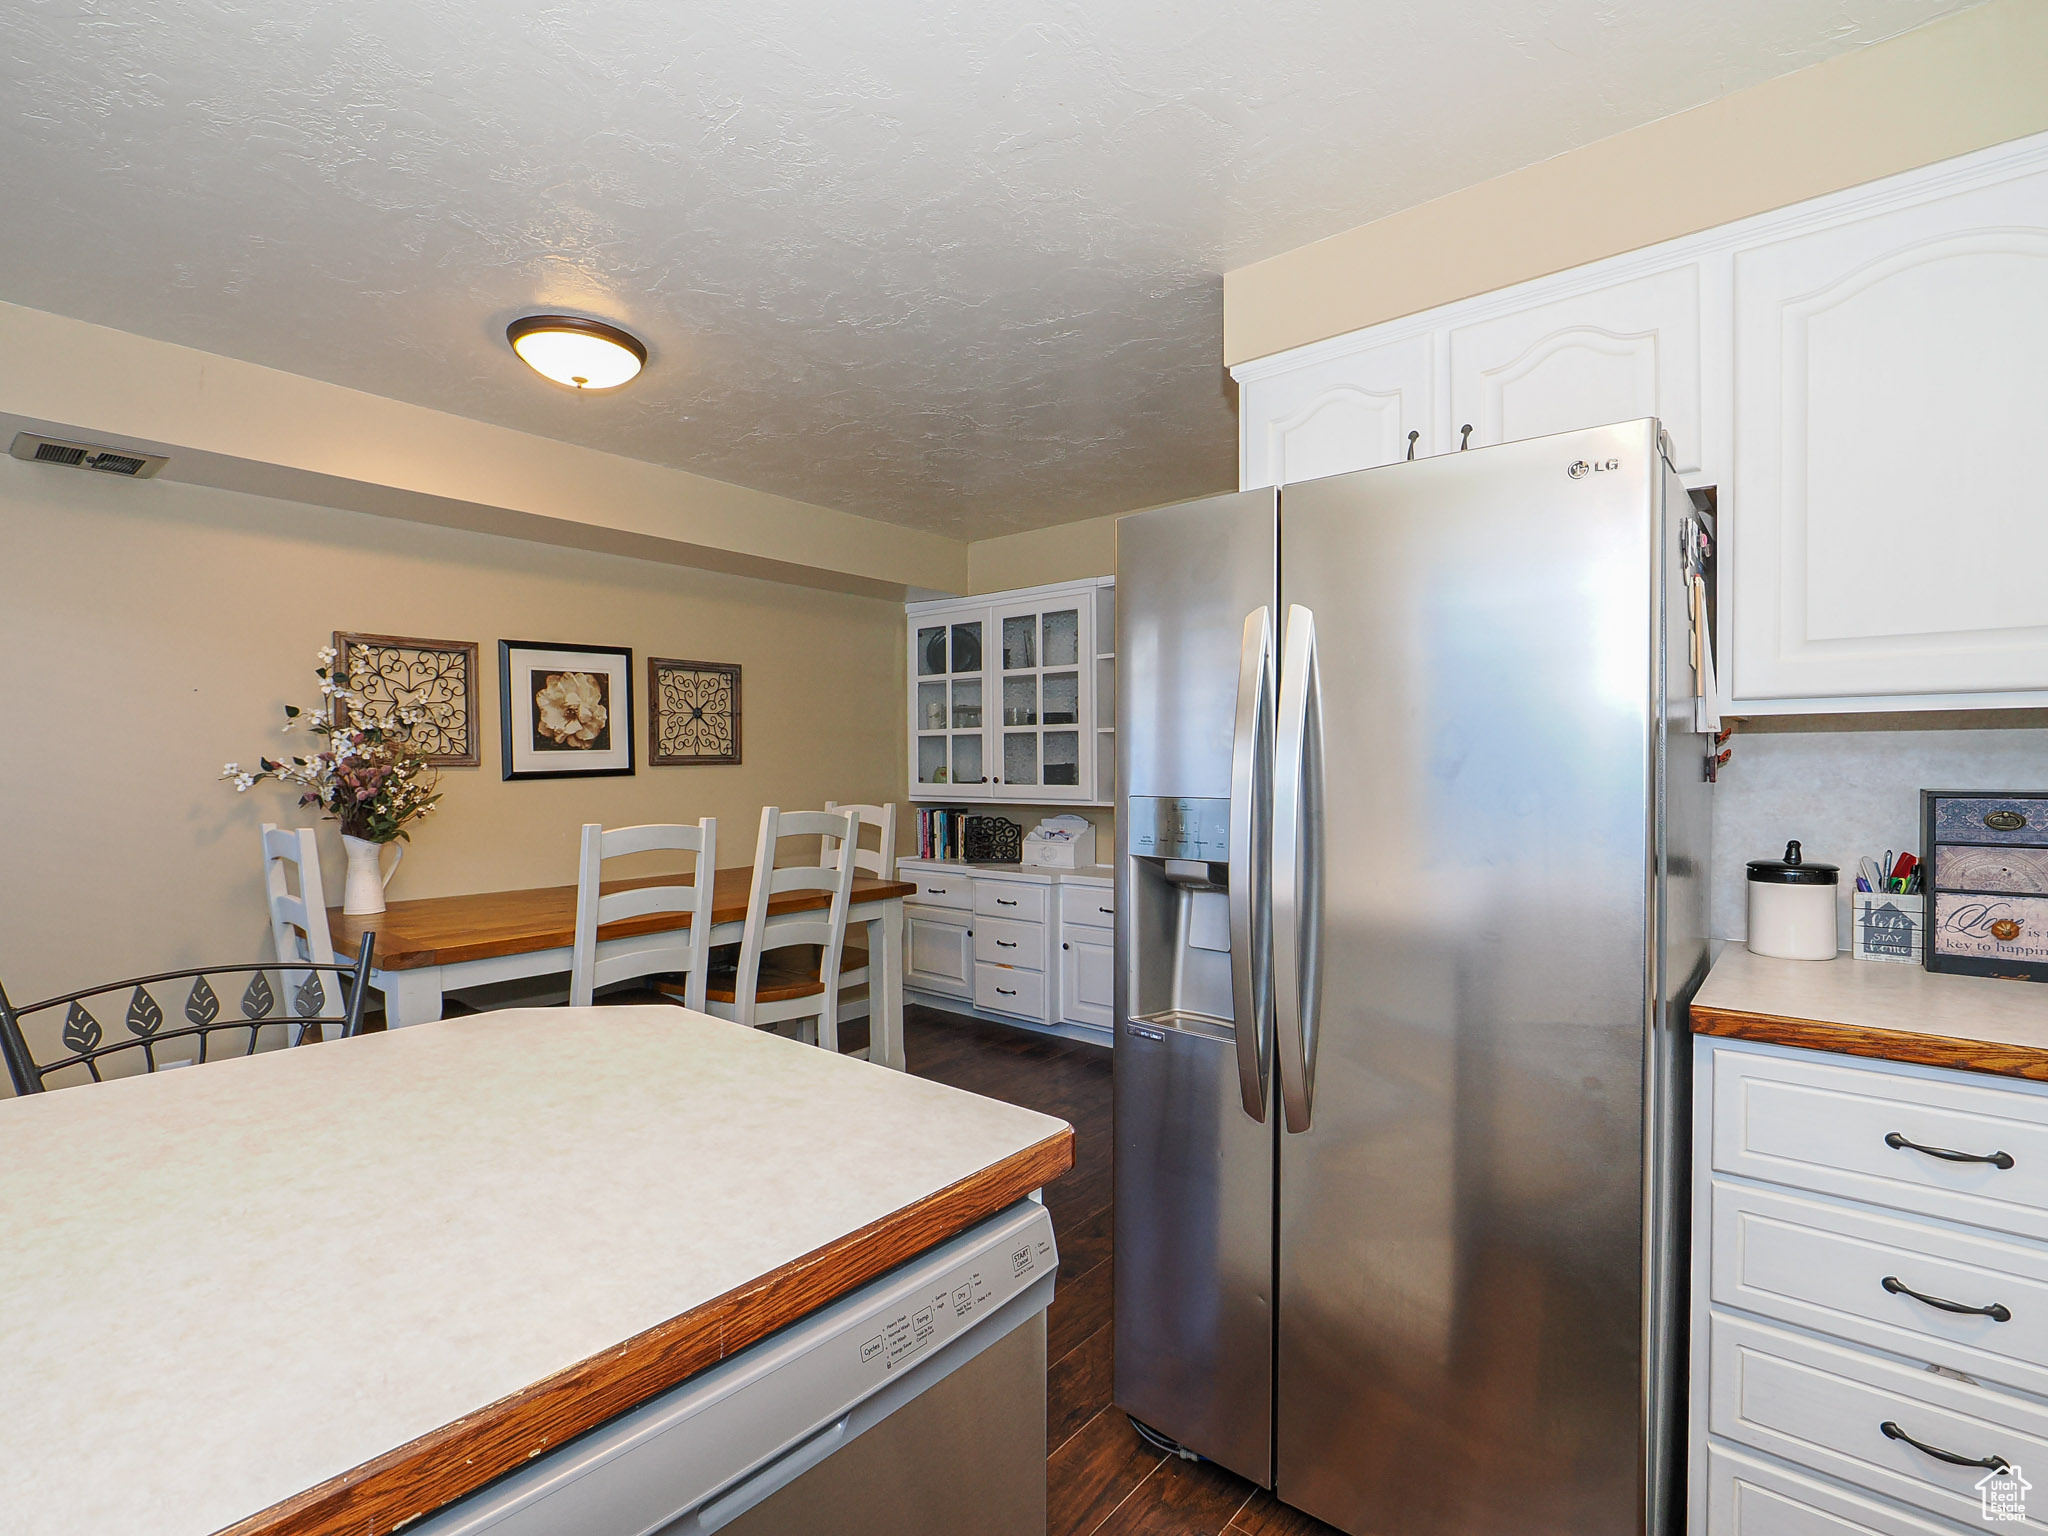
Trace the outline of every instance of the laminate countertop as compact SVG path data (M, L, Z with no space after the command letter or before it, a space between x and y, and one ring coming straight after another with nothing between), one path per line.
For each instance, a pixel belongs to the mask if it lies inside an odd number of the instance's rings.
M899 873L911 875L924 871L957 873L1046 884L1075 883L1096 886L1112 885L1114 881L1114 866L1105 864L1085 865L1070 870L1013 863L970 862L951 859L945 860L906 856L898 860Z
M2048 1081L2048 985L1927 971L1921 966L1855 960L1846 955L1821 963L1764 958L1733 942L1723 950L1690 1007L1693 1033L1747 1039L1882 1059Z
M1055 1179L1072 1164L1072 1131L1061 1121L675 1007L511 1010L0 1102L0 1418L8 1439L0 1533L383 1533L686 1378Z

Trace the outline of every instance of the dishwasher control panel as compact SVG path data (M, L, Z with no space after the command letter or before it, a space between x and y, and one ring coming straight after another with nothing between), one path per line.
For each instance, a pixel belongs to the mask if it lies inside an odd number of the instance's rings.
M858 1342L859 1363L876 1366L885 1374L921 1356L931 1346L1007 1300L1040 1277L1057 1269L1057 1252L1049 1219L1031 1223L1033 1230L1020 1233L944 1275L935 1275L927 1288L917 1291L891 1313L885 1311L873 1333Z

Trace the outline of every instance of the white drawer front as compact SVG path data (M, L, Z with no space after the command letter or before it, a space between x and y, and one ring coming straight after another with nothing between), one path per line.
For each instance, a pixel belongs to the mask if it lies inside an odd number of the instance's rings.
M1812 1479L1765 1461L1716 1445L1708 1451L1708 1536L1952 1536L1953 1528Z
M2048 1099L2018 1090L1716 1048L1714 1078L1713 1166L1715 1170L1859 1199L2048 1240ZM1981 1157L1997 1157L2001 1163L1947 1160L1904 1143Z
M2029 1244L1966 1236L1922 1220L1847 1208L1814 1199L1717 1181L1713 1193L1712 1300L1959 1370L1977 1379L2048 1395L2048 1251ZM1911 1292L1961 1305L2005 1309L2005 1317L1955 1313L1914 1297Z
M1882 1432L1885 1423L1929 1445L1966 1457L2000 1456L2016 1467L2048 1467L2048 1408L2009 1394L1954 1380L1834 1344L1788 1333L1716 1312L1711 1319L1710 1429L1713 1433L1953 1520L1975 1524L1980 1520L1982 1467L1952 1465ZM2048 1530L2048 1505L2038 1503L2027 1521L2005 1528Z
M971 910L974 902L974 880L969 876L938 871L921 871L914 869L902 870L902 879L916 883L917 892L907 900L924 905Z
M1114 887L1062 884L1059 888L1061 917L1064 924L1108 928L1114 925Z
M1043 970L1045 963L1045 927L1041 924L977 915L973 929L976 960Z
M1044 1016L1044 974L1039 971L1020 970L978 961L975 968L974 1004L977 1008L1042 1020Z
M974 909L978 914L1042 923L1047 916L1046 886L1016 882L976 879L975 884Z

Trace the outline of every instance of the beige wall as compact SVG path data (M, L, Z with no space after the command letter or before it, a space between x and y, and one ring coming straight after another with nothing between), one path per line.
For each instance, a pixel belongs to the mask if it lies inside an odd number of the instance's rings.
M1233 365L2048 129L2048 4L2040 0L1992 0L1976 9L1225 274L1225 362Z
M760 805L902 798L904 768L903 611L896 601L839 594L166 482L124 483L0 458L0 774L7 805L0 915L0 979L19 1000L146 969L267 954L255 824L306 824L283 788L269 785L242 797L215 779L224 761L278 753L281 704L313 699L313 653L337 627L480 642L483 766L445 772L443 808L422 822L390 891L400 897L572 881L580 823L720 818L722 865L749 862ZM504 783L499 776L495 642L503 636L623 645L645 654L737 661L743 666L743 766L652 769L641 759L633 778ZM339 900L341 861L333 826L319 822L329 898Z
M1115 514L970 543L967 558L968 594L980 594L1115 574Z

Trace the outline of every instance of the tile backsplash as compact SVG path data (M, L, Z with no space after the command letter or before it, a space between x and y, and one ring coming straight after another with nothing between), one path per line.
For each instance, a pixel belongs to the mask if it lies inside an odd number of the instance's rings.
M1849 948L1851 898L1857 857L1918 849L1920 789L2048 789L2048 711L2012 711L1917 715L1780 717L1742 721L1730 743L1735 754L1716 787L1712 882L1712 933L1720 939L1746 938L1746 862L1780 856L1788 839L1799 838L1808 858L1843 866L1838 912L1839 947Z

